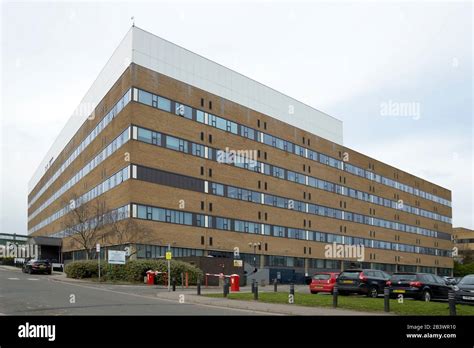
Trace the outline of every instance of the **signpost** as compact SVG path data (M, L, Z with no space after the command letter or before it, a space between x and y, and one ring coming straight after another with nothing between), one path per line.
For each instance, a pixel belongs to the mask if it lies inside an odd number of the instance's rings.
M169 293L171 291L170 286L171 288L171 268L170 263L172 256L170 244L168 244L168 250L166 253L166 258L168 265L168 289Z
M111 264L122 264L122 265L126 263L126 251L108 250L108 263Z
M98 256L98 274L99 284L100 282L101 275L100 268L100 245L98 242L96 245L96 252Z
M243 260L233 260L233 263L234 267L242 267L243 265Z

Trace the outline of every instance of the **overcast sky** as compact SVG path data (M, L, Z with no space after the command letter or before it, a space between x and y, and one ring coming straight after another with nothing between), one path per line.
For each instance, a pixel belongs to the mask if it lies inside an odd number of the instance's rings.
M468 2L398 2L362 1L346 2L249 1L137 2L24 2L3 1L1 11L1 169L0 232L25 234L27 217L27 183L64 125L131 25L130 17L134 15L136 25L248 76L342 120L344 124L344 145L451 190L453 198L453 225L473 228L473 118L472 4ZM384 106L401 104L413 107L409 116L384 115Z

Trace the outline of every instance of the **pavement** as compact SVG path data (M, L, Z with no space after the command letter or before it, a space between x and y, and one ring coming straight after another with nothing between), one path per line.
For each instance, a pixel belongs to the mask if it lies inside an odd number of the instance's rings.
M20 269L8 266L0 266L0 315L159 315L285 315L324 316L329 315L344 316L385 315L377 313L318 307L309 307L286 304L274 304L255 301L244 301L231 299L197 296L195 287L185 288L178 286L175 292L168 292L167 288L159 285L151 286L139 284L121 284L98 283L93 281L72 279L66 278L64 273L55 272L51 275L36 275L23 274ZM222 289L218 287L211 287L207 288L203 286L200 294L215 293L222 293ZM296 286L295 291L299 293L309 292L308 286ZM273 291L273 286L260 287L259 291ZM280 285L277 291L288 292L288 286ZM242 287L240 292L250 292L250 287Z

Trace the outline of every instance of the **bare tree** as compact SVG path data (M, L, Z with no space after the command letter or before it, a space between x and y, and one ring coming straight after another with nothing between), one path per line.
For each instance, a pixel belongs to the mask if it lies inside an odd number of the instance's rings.
M123 245L128 245L130 246L142 243L147 243L151 242L152 230L146 226L137 222L135 219L125 218L117 212L112 212L107 218L107 232L104 237L108 244ZM127 258L128 259L132 256L137 253L137 248L130 248Z
M94 248L97 243L102 237L100 233L104 226L104 220L106 212L106 207L104 202L97 200L89 204L87 203L81 204L80 199L74 198L67 203L69 210L62 224L68 235L85 250L87 259L91 259Z

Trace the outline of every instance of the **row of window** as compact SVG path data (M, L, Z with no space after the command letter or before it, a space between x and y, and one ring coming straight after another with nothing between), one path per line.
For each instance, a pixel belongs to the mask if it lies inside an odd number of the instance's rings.
M305 185L357 199L398 210L402 210L406 212L449 223L451 223L451 218L398 202L336 184L298 173L282 168L257 161L253 164L236 155L236 160L228 164L232 164L240 168L257 172ZM138 135L136 140L138 140L201 157L209 159L216 160L218 150L188 141L142 128L136 126ZM170 147L168 138L172 138L175 145ZM205 150L207 147L207 158ZM181 143L181 147L176 145Z
M103 215L98 217L95 217L83 223L60 231L48 236L48 237L63 238L68 237L82 230L95 228L98 225L106 225L110 223L120 221L126 219L130 217L130 205L129 204L110 211ZM82 226L85 224L87 226Z
M131 90L128 90L125 94L112 108L102 119L96 126L77 147L71 154L68 158L43 186L30 200L28 206L29 207L44 193L46 189L50 187L52 184L86 148L105 128L121 111L131 100Z
M198 122L203 123L216 128L260 142L287 152L301 156L333 167L350 173L391 187L444 205L451 206L451 202L441 197L431 194L377 174L323 154L300 146L279 138L236 123L221 117L209 114L199 110L175 102L139 89L134 89L134 100L159 109L158 104L152 104L152 98L165 99L172 105L176 105L176 114ZM170 109L159 108L165 111L171 112L171 105ZM141 95L147 95L147 98L140 98ZM178 112L178 108L187 112Z
M77 208L117 186L130 178L130 166L127 166L116 173L92 189L76 199L72 201L64 207L60 209L33 227L29 230L29 234L33 233L56 220L70 212L73 209Z
M150 245L141 244L137 244L137 258L141 259L142 258L164 258L168 249L166 246ZM199 249L184 248L176 247L171 247L171 252L174 258L194 256L203 256L204 254L203 250Z
M264 255L264 266L267 267L279 268L277 267L305 270L305 260L307 264L307 269L311 272L326 270L340 272L342 265L344 269L349 269L354 267L354 261L307 258L277 255ZM383 271L388 273L401 272L421 272L435 274L442 276L450 276L452 269L448 268L438 268L425 266L407 265L379 263L361 262L358 267L366 269L371 269ZM140 259L155 259L164 258L168 250L167 246L144 244L135 244L137 251L136 256ZM199 249L176 247L170 247L171 251L174 258L188 257L193 256L204 256L204 249ZM240 253L240 259L249 264L259 264L256 254ZM86 258L85 251L75 251L64 254L64 259L73 259L78 260ZM208 255L215 257L230 258L234 258L233 253L213 250L207 250ZM106 247L109 250L121 250L130 245L116 245ZM105 248L101 249L101 258L105 259Z
M130 140L130 128L128 128L123 132L101 151L94 158L75 174L62 186L55 192L46 200L28 217L28 221L29 221L38 215L42 211L60 197L90 172L100 164L114 153L128 141Z
M283 208L287 208L293 206L292 209L317 215L330 217L350 221L417 234L449 240L451 238L450 234L431 230L398 222L362 215L333 208L325 207L266 194L262 194L254 191L240 188L232 188L224 193L224 186L220 187L217 184L213 186L213 194L220 195L225 195L230 198L242 199L256 203L261 203ZM161 144L155 143L155 145L169 148L164 140L170 136L152 131L145 130L147 137L140 127L134 127L134 134L137 129L138 140L153 143L152 138L160 139ZM322 187L337 193L352 192L355 196L358 191L334 184L326 182ZM314 185L320 186L321 180L313 178L308 179L308 185L310 182ZM186 146L181 152L190 153L189 149L194 143L186 141ZM215 149L207 148L208 156L215 153ZM300 174L291 172L295 175L288 176L295 179L300 177ZM280 167L280 172L290 172ZM262 167L259 164L255 167Z
M360 244L370 248L381 249L449 257L451 252L447 250L423 247L356 237L337 235L329 233L297 229L288 227L265 224L228 218L162 208L142 205L133 203L132 216L141 219L192 226L246 233L257 234L294 239L298 239L329 243L335 242L343 244L358 245Z

